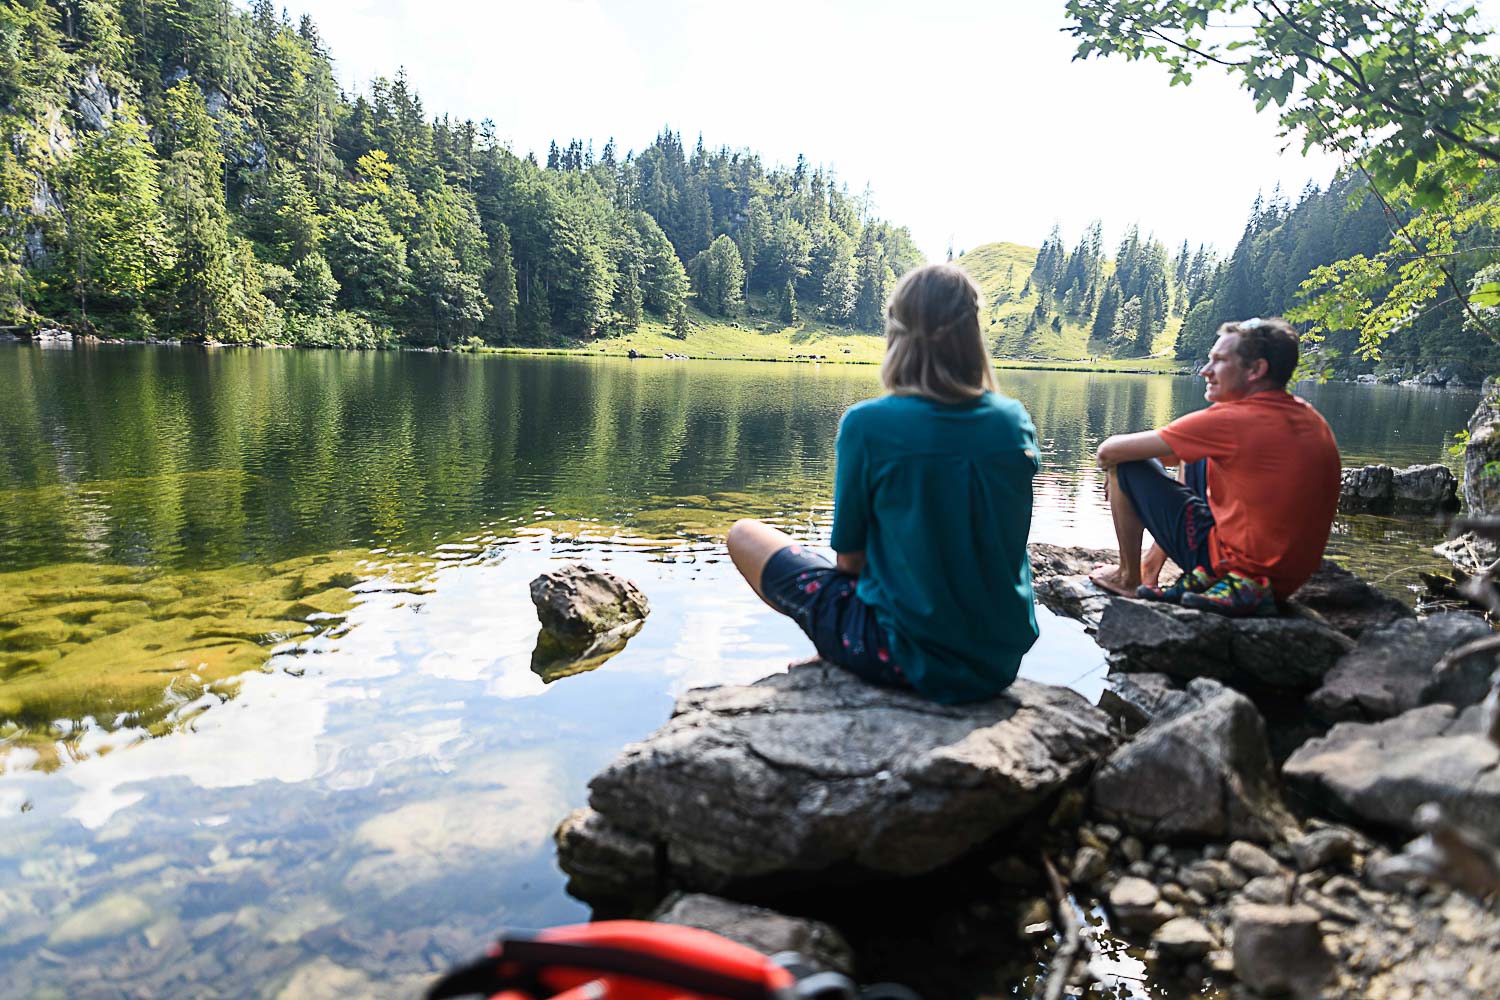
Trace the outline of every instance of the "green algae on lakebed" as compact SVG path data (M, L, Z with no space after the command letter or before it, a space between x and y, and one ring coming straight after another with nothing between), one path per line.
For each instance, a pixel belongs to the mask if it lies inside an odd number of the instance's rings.
M353 587L380 572L367 550L348 550L296 558L269 565L247 564L200 572L164 572L127 566L68 563L0 574L0 755L23 746L38 752L42 769L58 766L81 728L72 724L89 718L105 730L133 726L157 736L186 720L179 709L210 691L222 699L233 695L239 675L265 667L276 646L336 630L358 599Z

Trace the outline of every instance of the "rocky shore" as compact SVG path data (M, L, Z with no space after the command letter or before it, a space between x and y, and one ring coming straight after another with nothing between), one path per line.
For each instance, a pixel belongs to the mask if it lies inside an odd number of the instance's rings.
M1278 618L1237 623L1198 612L1106 596L1087 582L1086 569L1108 553L1035 545L1032 554L1039 601L1086 624L1108 656L1111 684L1097 707L1072 691L1022 680L993 702L949 708L864 684L823 663L800 665L752 684L688 691L662 729L629 746L591 781L589 805L562 820L555 839L571 891L604 915L632 914L701 925L768 951L791 945L823 965L870 978L899 977L931 998L1019 989L1028 996L1052 976L1109 986L1142 960L1153 984L1193 984L1194 995L1492 998L1500 994L1500 912L1483 897L1500 820L1500 751L1484 701L1494 663L1489 653L1446 664L1445 653L1490 631L1479 617L1453 614L1423 618L1336 567L1326 567Z

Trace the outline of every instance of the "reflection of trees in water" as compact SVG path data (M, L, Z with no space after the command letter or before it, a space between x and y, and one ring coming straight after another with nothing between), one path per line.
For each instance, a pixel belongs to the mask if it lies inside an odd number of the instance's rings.
M270 561L347 545L374 544L422 549L485 524L534 520L539 509L563 519L594 519L669 536L728 524L737 512L816 522L831 498L835 427L845 407L880 390L873 367L694 364L542 357L472 357L388 353L124 348L50 353L7 349L0 361L0 561L17 568L64 559L212 567L244 561ZM1005 370L1001 387L1027 405L1039 430L1049 495L1077 506L1097 485L1091 456L1108 434L1157 427L1202 404L1199 379ZM1464 424L1473 395L1348 386L1314 386L1307 390L1329 417L1349 456L1405 461L1438 459L1444 437Z

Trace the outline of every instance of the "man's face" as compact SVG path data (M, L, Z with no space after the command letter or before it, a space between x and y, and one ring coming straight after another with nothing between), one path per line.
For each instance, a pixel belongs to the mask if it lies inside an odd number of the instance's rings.
M1253 373L1237 352L1239 334L1226 334L1218 337L1210 352L1209 360L1199 371L1206 381L1205 398L1210 402L1230 402L1245 398L1252 393Z

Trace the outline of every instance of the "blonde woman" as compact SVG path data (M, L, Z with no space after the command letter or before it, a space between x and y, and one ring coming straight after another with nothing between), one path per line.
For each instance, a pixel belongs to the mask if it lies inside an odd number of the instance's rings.
M1032 480L1038 469L1035 429L1023 406L998 392L980 326L980 291L963 270L946 263L918 268L901 278L887 306L887 350L880 374L888 394L850 407L838 431L832 563L782 532L756 520L738 520L726 540L735 565L766 604L797 621L823 658L875 684L910 688L936 702L955 703L993 698L1009 685L1037 635L1026 543L1032 510Z

